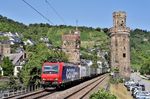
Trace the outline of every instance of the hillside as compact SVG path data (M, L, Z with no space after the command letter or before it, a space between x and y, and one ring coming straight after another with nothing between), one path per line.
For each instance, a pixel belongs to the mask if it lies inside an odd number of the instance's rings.
M75 30L75 27L71 26L59 25L61 26L51 26L47 24L31 24L27 27L29 28L24 32L23 33L25 38L31 38L37 42L38 42L41 37L48 37L50 41L51 41L54 46L61 46L61 38L62 34L64 34L68 33L73 30ZM108 36L103 32L96 31L94 28L82 27L78 27L78 28L81 32L81 46L84 47L91 47L95 45L96 44L91 42L97 42L98 40L99 44L97 45L102 45L107 46L108 44L107 45L108 41L107 43L108 39ZM90 40L91 44L90 45L85 42L89 42Z
M73 26L60 25L58 26L52 26L48 24L31 24L28 26L18 22L16 22L12 20L2 16L0 16L0 31L5 32L18 32L22 33L23 37L22 39L27 39L31 38L32 39L36 42L39 42L39 39L42 37L48 37L52 44L57 47L58 45L60 48L61 44L61 35L66 33L70 33L68 32L75 29L75 27ZM136 29L131 31L131 59L132 67L134 68L138 68L138 69L144 64L145 60L149 59L150 53L150 32L145 31L138 29ZM101 48L102 50L106 50L109 51L109 38L108 34L105 30L106 28L104 29L88 27L81 26L77 28L81 31L81 47L86 48L91 48L97 46ZM106 32L103 32L104 31Z
M15 20L9 19L6 17L2 17L4 16L0 15L0 31L5 32L23 32L24 30L24 28L25 30L27 26L26 26L22 23L17 22L13 21Z
M131 59L132 67L138 69L142 66L144 66L145 63L149 60L150 60L150 32L144 30L136 29L133 31L131 31L130 35L131 33Z

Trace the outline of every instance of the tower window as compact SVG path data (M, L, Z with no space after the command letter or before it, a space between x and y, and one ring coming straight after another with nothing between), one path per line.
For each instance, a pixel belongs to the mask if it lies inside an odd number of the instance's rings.
M120 25L121 26L123 26L122 22Z
M124 49L125 50L126 50L125 46Z
M124 22L125 21L121 21L121 26L123 26Z
M126 56L126 54L124 52L123 55L124 59Z

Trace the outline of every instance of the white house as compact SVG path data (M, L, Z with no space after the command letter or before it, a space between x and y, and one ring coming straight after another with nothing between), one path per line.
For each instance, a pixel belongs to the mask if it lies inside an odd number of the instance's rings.
M15 35L18 37L19 37L19 35L16 31Z
M15 66L14 69L14 76L18 77L17 76L18 74L22 68L25 63L25 60L26 56L24 52L19 52L21 53L9 54L5 56L9 57L10 61L11 59L14 66Z
M49 39L46 37L41 37L40 40L44 42L49 42Z
M89 67L94 64L93 63L91 60L89 60L81 59L81 64L83 65L87 65Z
M35 42L33 40L29 39L25 41L23 41L24 45L35 45Z
M18 74L22 68L21 64L20 66L15 66L14 69L14 76L16 76L17 78Z

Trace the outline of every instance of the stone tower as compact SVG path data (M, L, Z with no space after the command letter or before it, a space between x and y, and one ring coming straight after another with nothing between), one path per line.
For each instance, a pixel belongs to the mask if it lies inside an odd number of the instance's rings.
M11 50L10 49L10 44L3 44L3 55L5 55L10 54Z
M71 31L70 34L66 34L62 35L62 49L66 54L68 57L69 62L77 64L80 64L80 31L79 31L76 29L75 31Z
M8 42L0 42L0 61L3 57L4 56L8 54L10 54L11 50L10 45Z
M127 26L126 28L126 13L121 11L117 12L114 12L113 15L113 26L110 30L111 36L110 34L111 38L111 67L118 67L119 71L119 75L124 78L127 79L129 79L131 71L130 64L130 38L129 40L130 35L130 33L129 35L130 30Z

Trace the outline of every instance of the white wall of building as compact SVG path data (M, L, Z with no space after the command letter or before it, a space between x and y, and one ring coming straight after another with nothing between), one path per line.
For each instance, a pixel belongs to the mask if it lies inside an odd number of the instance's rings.
M15 66L14 69L14 76L16 76L17 78L18 74L22 68L22 66Z

